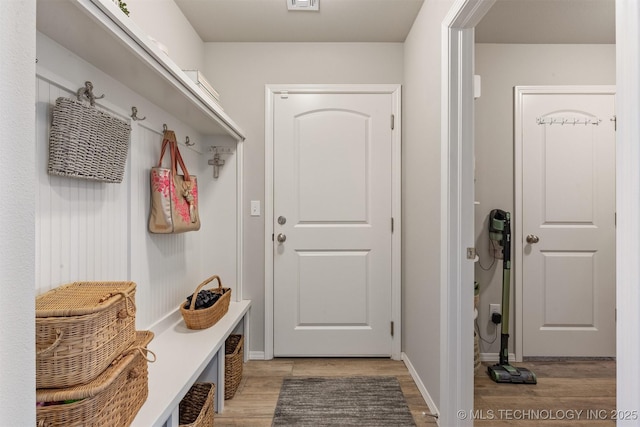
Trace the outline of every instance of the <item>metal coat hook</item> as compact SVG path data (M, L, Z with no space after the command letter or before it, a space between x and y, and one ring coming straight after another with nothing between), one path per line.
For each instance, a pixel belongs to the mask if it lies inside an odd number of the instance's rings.
M93 93L93 85L91 81L86 81L85 86L78 89L77 94L77 98L80 102L82 96L86 97L90 101L90 105L93 106L95 105L95 100L104 98L105 96L104 94L96 97Z
M146 119L146 116L141 118L138 118L137 115L138 112L137 107L133 106L131 107L132 111L131 118L135 121L142 121Z
M163 132L167 132L168 128L166 124L163 124Z
M190 140L189 136L186 136L185 143L186 146L192 146L196 144L194 142L190 142Z

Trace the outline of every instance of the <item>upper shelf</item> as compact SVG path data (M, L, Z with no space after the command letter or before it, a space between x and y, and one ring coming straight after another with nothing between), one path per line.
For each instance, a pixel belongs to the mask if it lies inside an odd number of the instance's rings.
M61 1L39 0L37 4L37 29L44 34L139 94L162 108L204 135L228 135L238 140L245 140L244 133L219 106L209 99L185 73L149 39L145 33L110 0L67 0Z

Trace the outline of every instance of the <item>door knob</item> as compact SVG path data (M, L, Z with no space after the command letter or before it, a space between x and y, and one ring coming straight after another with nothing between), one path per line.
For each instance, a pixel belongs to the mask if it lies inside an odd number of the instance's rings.
M279 216L277 220L278 224L283 225L286 223L286 217L282 216Z
M526 236L526 242L530 244L534 244L539 242L539 237L535 235L530 234Z
M282 233L279 233L276 238L279 243L282 243L286 241L286 235Z

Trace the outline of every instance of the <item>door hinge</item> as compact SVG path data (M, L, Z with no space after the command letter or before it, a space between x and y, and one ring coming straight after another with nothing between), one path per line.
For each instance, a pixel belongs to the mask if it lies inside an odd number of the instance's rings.
M392 216L391 221L391 231L393 234L394 230L394 219Z
M614 131L617 131L617 116L615 115L609 120L612 121L614 124Z
M274 234L273 232L272 235L272 241L275 241Z
M392 320L390 323L390 331L392 338L394 335L394 323Z
M391 129L394 130L395 126L395 115L393 114L391 114Z

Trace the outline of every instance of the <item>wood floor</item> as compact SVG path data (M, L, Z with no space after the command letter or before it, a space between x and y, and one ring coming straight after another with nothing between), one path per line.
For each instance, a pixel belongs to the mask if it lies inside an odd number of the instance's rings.
M475 426L508 427L514 426L595 427L615 425L610 416L615 409L615 362L611 360L597 361L528 362L522 365L536 372L538 379L538 385L495 384L482 370L475 376L475 392L474 413L464 415L475 417ZM338 376L397 376L417 426L436 426L436 421L424 414L430 412L403 362L386 359L316 359L296 358L265 361L251 361L244 365L243 379L234 398L226 401L224 412L215 415L215 426L267 427L271 425L283 378L289 376L309 377Z

